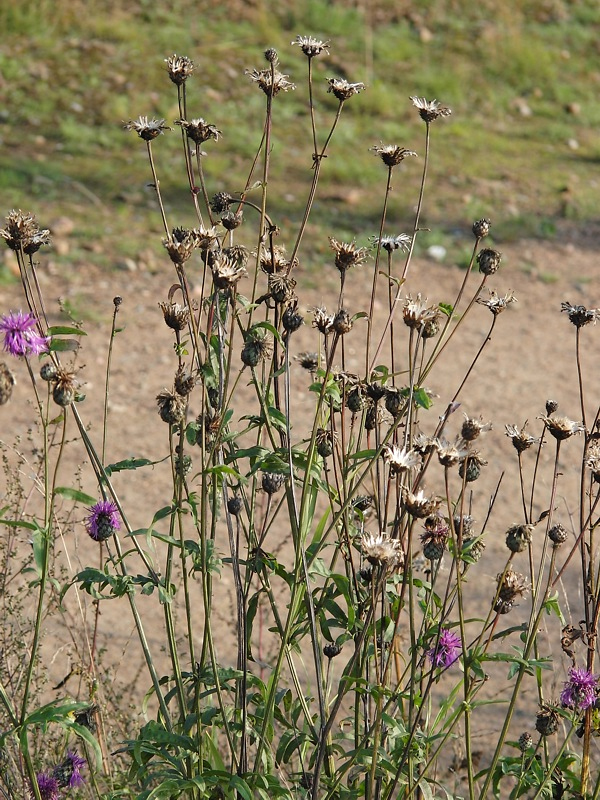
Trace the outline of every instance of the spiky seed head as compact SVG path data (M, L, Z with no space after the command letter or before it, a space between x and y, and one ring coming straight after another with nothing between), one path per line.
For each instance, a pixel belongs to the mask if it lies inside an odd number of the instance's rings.
M546 414L549 416L557 411L559 404L558 402L551 399L548 399L545 404Z
M357 248L355 242L348 243L340 242L333 237L329 237L330 245L335 254L335 266L342 274L352 267L359 265L364 262L367 257L368 249L363 247Z
M326 307L315 307L313 310L314 317L313 318L313 326L317 328L324 336L331 332L333 326L334 316L327 313Z
M567 302L563 302L561 305L561 311L566 312L568 315L571 322L575 327L580 328L590 323L595 324L600 313L597 309L588 309L582 305L578 305L574 306Z
M344 102L353 96L358 94L365 89L365 83L350 83L346 80L341 78L328 78L328 93L333 93L334 95L340 102Z
M173 330L180 331L185 329L189 321L190 311L187 306L183 306L178 303L168 302L159 302L158 304L163 313L164 320L167 326Z
M286 479L286 475L281 473L271 472L263 472L262 474L261 485L264 492L269 495L276 494L283 485Z
M286 308L282 317L282 323L283 327L288 334L290 334L298 330L304 322L304 318L297 310L297 300Z
M435 315L424 322L420 332L423 339L430 339L435 337L439 333L441 326L441 320L442 316L440 311L436 309Z
M365 404L365 398L361 386L354 386L347 392L345 404L352 413L359 413L363 408Z
M351 331L353 326L353 322L349 312L344 309L340 309L335 316L332 323L332 328L338 336L342 336Z
M478 240L486 237L489 233L491 225L490 219L486 218L482 218L475 221L472 226L472 230L475 237Z
M198 380L197 376L188 371L182 363L178 369L174 381L174 387L176 392L183 397L187 397L193 390Z
M559 523L550 528L548 531L548 537L552 542L555 549L565 542L568 538L568 531Z
M535 526L531 524L515 524L510 527L506 534L506 544L509 550L513 553L520 553L526 550L532 539L533 533Z
M527 420L521 429L513 425L505 425L506 435L511 438L512 443L517 452L521 453L528 449L533 445L539 443L540 438L536 438L530 435L526 432Z
M316 432L316 450L321 457L326 458L332 455L337 437L335 436L334 432L320 427Z
M268 286L270 295L274 301L281 304L288 303L294 299L295 295L296 280L290 276L276 273L273 273L268 275Z
M476 418L471 418L466 415L461 430L461 435L464 440L469 442L475 440L482 432L486 432L492 429L492 422L484 423L482 417Z
M281 73L277 70L271 71L271 68L263 70L258 70L254 69L247 72L251 80L255 82L264 93L266 95L270 97L274 97L282 91L287 91L296 89L295 85L288 80L289 76Z
M516 599L520 597L524 597L528 592L530 588L526 578L521 574L515 572L511 566L503 573L499 573L497 577L498 586L497 593L498 596L493 610L500 614L507 614L513 607Z
M213 212L219 214L229 210L229 206L235 201L232 195L226 192L217 192L212 198L210 202L210 207Z
M67 407L75 401L76 395L76 383L74 374L61 367L58 368L54 379L53 392L53 398L55 403L62 407Z
M405 405L406 400L399 390L394 388L391 388L386 391L385 398L385 406L389 413L395 418L400 414Z
M202 144L211 139L217 141L223 133L213 125L208 123L202 118L197 118L189 121L184 119L175 120L175 124L179 125L184 130L188 137L197 145Z
M406 510L414 517L423 519L436 513L440 506L441 502L438 498L432 495L427 497L422 488L415 492L405 489L402 496L403 504Z
M241 354L241 360L246 366L255 367L262 362L271 356L273 352L273 345L269 335L256 330L248 334L243 348Z
M340 654L342 650L341 646L335 643L327 643L323 648L323 652L325 656L329 659L334 658Z
M488 462L483 459L478 451L471 451L465 458L461 459L459 470L459 476L467 482L472 482L476 480L480 477L482 467L487 465Z
M165 60L170 80L176 85L181 86L190 76L193 72L194 68L193 62L187 56L178 56L175 54Z
M486 544L483 538L472 536L473 537L468 537L463 540L463 552L468 553L474 562L478 562L483 554Z
M472 534L473 529L474 519L471 515L466 515L455 514L453 517L453 522L454 530L463 537L466 537Z
M441 516L436 514L431 516L426 519L424 525L425 529L421 537L421 541L424 557L431 561L438 561L443 557L449 536L449 527Z
M490 275L495 273L498 269L500 265L502 256L498 251L488 248L484 248L477 254L477 261L479 268L479 272L485 275Z
M428 124L440 117L451 116L451 109L440 105L438 101L436 100L429 101L423 98L412 96L410 98L413 104L417 109L421 118Z
M302 368L311 372L315 372L319 366L320 361L319 354L315 352L302 352L293 358L299 363Z
M222 226L228 231L236 230L243 222L243 211L239 210L235 212L228 210L223 212L220 219Z
M518 744L519 748L523 753L533 746L533 738L529 732L523 732L520 736L518 740Z
M132 130L136 132L140 138L147 142L151 142L167 130L172 130L165 123L165 119L150 119L146 116L139 116L137 120L130 120L124 127L128 130Z
M370 148L375 154L379 156L385 165L391 168L400 164L406 157L416 157L418 153L396 145L377 145Z
M361 549L367 561L375 567L395 568L403 563L403 553L400 541L392 538L386 533L382 533L374 534L365 532L362 536L360 542Z
M227 507L228 511L231 515L236 517L240 514L243 507L243 503L242 499L239 494L235 494L229 497L227 501Z
M541 736L546 737L554 734L557 730L559 726L559 715L555 708L544 702L540 707L540 709L536 716L535 729Z
M329 41L322 41L312 37L313 36L304 36L298 35L295 40L290 43L293 45L298 44L306 57L311 59L321 54L322 53L329 54L328 45L329 47Z
M177 424L181 422L185 413L186 405L186 399L175 392L164 389L156 396L159 415L164 422L168 424Z
M16 380L14 375L6 363L2 362L0 364L0 405L6 404L10 399Z
M33 214L14 209L6 216L6 227L0 230L0 235L5 241L8 247L15 251L24 250L30 243L34 235L40 230Z
M274 48L267 48L264 53L265 60L269 63L277 65L279 61L278 56L277 50Z
M585 431L585 426L581 423L570 419L566 417L546 416L539 417L545 422L549 432L556 440L561 441L565 440L575 435Z

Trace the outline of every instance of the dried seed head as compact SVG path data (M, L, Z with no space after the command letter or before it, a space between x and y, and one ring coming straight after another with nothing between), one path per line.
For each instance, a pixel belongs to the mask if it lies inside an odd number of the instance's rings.
M384 533L373 534L369 533L364 533L360 540L360 547L365 557L370 564L375 567L379 567L394 568L401 565L404 559L400 541L396 539L392 539L388 534Z
M423 456L425 456L437 449L438 443L437 439L426 435L421 432L414 437L413 444L413 449Z
M30 244L34 235L39 232L39 228L33 214L19 210L11 210L6 218L6 227L0 230L0 235L5 241L9 248L16 251L23 249Z
M303 316L297 312L297 300L287 307L282 317L282 324L285 331L290 334L298 330L304 322Z
M474 537L468 537L463 540L462 552L469 555L474 562L478 562L483 554L486 546L484 539L480 536L478 537L472 536Z
M210 202L210 207L212 211L219 214L228 210L230 205L234 202L234 198L228 192L217 192L212 198Z
M61 407L66 407L72 404L76 398L76 386L77 386L73 372L70 372L63 368L59 367L54 378L53 393L54 402Z
M279 304L288 303L294 299L296 283L295 279L287 275L283 274L271 273L268 277L268 283L269 293L274 301Z
M462 458L459 467L459 476L467 482L472 482L476 480L480 477L482 467L487 465L487 461L483 459L478 451L474 450L468 453L466 457Z
M159 302L159 306L162 310L165 323L170 328L177 331L181 331L185 329L189 321L190 311L187 306L183 306L178 303L166 302Z
M390 475L394 476L407 471L412 468L421 464L421 456L413 450L407 450L394 445L386 445L382 451L383 458L389 466L390 470Z
M333 319L332 326L333 331L339 335L337 336L342 336L349 332L353 326L353 322L349 312L344 309L340 309Z
M494 290L489 290L490 297L486 300L481 297L477 298L477 303L484 305L496 316L499 314L512 303L517 302L517 299L512 291L510 290L502 297L497 294Z
M330 245L335 254L335 265L342 274L352 267L363 263L367 257L368 252L367 248L357 248L355 242L347 243L337 241L334 237L329 237Z
M445 467L451 467L456 465L463 459L467 457L468 453L466 442L460 437L453 442L442 439L438 440L437 447L438 459L441 465Z
M510 527L506 534L506 544L509 550L513 553L519 553L525 551L532 540L533 533L535 526L531 524L515 524Z
M385 406L388 412L395 418L402 412L406 404L406 399L398 389L394 388L386 389L385 398Z
M409 251L413 237L402 233L396 236L385 236L379 237L375 236L371 237L374 247L379 246L390 254L396 250L401 249L405 252Z
M255 69L246 71L252 81L254 81L267 96L274 97L282 91L287 91L296 89L295 85L288 80L288 76L281 73L277 70L272 71L270 68L263 70L257 70Z
M550 528L547 533L548 537L552 542L554 549L558 547L566 541L568 537L568 531L559 523Z
M520 597L524 597L528 592L530 587L526 578L521 574L515 572L510 565L507 570L503 573L498 574L497 579L498 585L497 594L498 596L494 606L494 611L500 614L507 614L512 608L516 599Z
M240 514L243 507L243 503L242 498L236 494L229 497L227 501L227 506L228 512L232 515L237 517Z
M451 109L440 105L438 101L436 100L429 101L423 98L412 96L410 98L414 107L416 107L422 119L428 124L440 117L451 116Z
M231 290L235 288L240 279L247 276L247 272L244 266L235 258L223 252L212 259L211 269L215 286L218 290Z
M241 210L235 212L228 210L223 212L220 219L222 226L228 231L236 230L243 222L243 211Z
M315 440L316 444L316 450L321 457L326 458L332 455L336 443L338 439L337 434L333 431L322 428L318 428L316 432L316 436Z
M471 535L473 531L474 518L470 515L466 515L455 514L453 517L453 524L455 532L462 537L466 537Z
M268 48L264 53L265 60L269 63L276 65L279 63L278 53L277 53L276 49L272 48Z
M542 416L539 418L544 421L550 434L559 441L567 439L581 432L585 431L585 427L582 423L571 420L566 417Z
M520 736L518 740L518 745L521 752L525 752L533 746L533 740L532 736L527 732L523 732Z
M480 273L487 275L494 274L498 269L501 262L502 254L495 250L488 248L484 248L477 254L477 261Z
M478 419L474 418L470 418L467 414L464 414L465 418L461 430L461 435L464 440L468 442L474 441L482 432L486 432L492 429L492 423L488 422L484 423L482 415Z
M186 262L190 257L197 244L193 231L187 231L181 228L177 228L172 231L172 237L167 239L163 239L163 244L171 260L175 264L180 265Z
M284 271L288 272L297 265L297 261L291 262L287 259L285 247L281 245L275 245L272 250L269 248L262 248L259 262L261 270L267 274L272 274Z
M518 428L512 425L505 425L506 435L510 437L513 445L519 454L520 453L528 449L533 445L539 443L540 439L532 436L527 433L526 434L527 420L521 429Z
M166 130L172 130L165 123L165 119L150 119L146 116L139 116L137 120L131 120L123 127L128 130L134 130L144 141L149 142L155 139Z
M165 60L170 80L175 84L179 86L183 84L190 76L193 72L194 68L193 62L187 56L178 56L175 54Z
M185 398L175 392L163 389L156 397L159 415L163 421L169 424L177 424L182 421L186 407L186 402Z
M379 156L385 165L391 168L398 165L407 157L416 157L418 153L396 145L377 145L370 148L375 154Z
M174 463L175 473L182 477L186 476L191 471L192 467L192 460L190 456L186 454L183 455L179 454L175 456ZM178 450L180 448L175 448Z
M412 329L420 329L427 321L435 319L439 313L439 306L428 306L426 297L423 301L419 292L414 300L410 295L406 298L403 310L403 319L405 324Z
M420 332L423 339L430 339L435 337L439 333L441 325L442 312L436 308L435 315L425 321Z
M323 653L328 659L332 659L340 654L342 649L340 645L333 643L327 643L323 648Z
M191 393L195 386L198 379L197 375L190 373L182 363L179 367L175 376L174 383L175 392L183 397L187 397Z
M317 328L323 335L330 333L332 329L334 319L333 315L328 314L325 307L316 307L312 310L314 315L313 320L313 326Z
M295 40L290 43L293 45L298 44L305 56L310 59L319 55L322 53L329 54L328 45L329 47L329 41L324 42L316 39L311 36L302 36L298 35Z
M273 345L270 336L259 330L254 330L248 334L241 354L241 360L247 366L254 367L271 356L273 352Z
M541 736L546 737L555 733L559 726L559 715L555 708L544 702L540 707L540 709L536 716L535 729Z
M449 535L449 527L441 515L435 514L426 519L424 525L425 529L421 536L421 541L424 557L431 561L438 561L442 558L446 548Z
M486 218L482 218L475 221L472 226L472 230L475 237L478 240L486 237L489 233L491 225L490 219Z
M203 118L197 118L189 121L182 119L176 120L175 123L183 128L187 135L195 144L199 145L211 139L217 141L223 133L215 126L206 122Z
M222 253L225 256L241 267L245 267L248 263L249 255L248 249L242 245L233 245L229 247L223 248Z
M43 246L49 245L51 242L50 231L46 229L47 230L38 230L34 232L26 243L24 243L23 250L28 255L32 255L38 251Z
M600 442L596 439L593 438L586 452L584 462L586 467L590 470L593 479L596 483L600 483Z
M14 375L6 363L2 362L0 364L0 405L6 404L10 399L16 380Z
M271 472L263 472L262 474L261 485L264 492L269 495L276 494L283 485L286 479L286 475L281 473Z
M555 401L551 399L548 399L545 404L546 411L547 415L551 415L551 414L555 413L559 406L558 402Z
M365 89L365 83L350 83L346 80L341 78L328 78L328 93L332 93L341 103L359 93Z
M596 309L587 309L585 306L581 305L574 306L567 302L562 302L560 310L567 313L572 324L579 328L591 323L595 324L598 318L600 312Z
M429 496L425 495L424 491L420 488L415 494L408 489L404 489L402 497L403 505L408 513L417 518L425 518L434 515L438 510L441 503L440 499L433 495Z
M354 386L347 391L345 403L347 408L353 413L358 413L363 409L366 402L362 387L358 386Z
M320 362L319 354L315 352L302 352L293 358L295 358L303 369L312 372L316 371Z

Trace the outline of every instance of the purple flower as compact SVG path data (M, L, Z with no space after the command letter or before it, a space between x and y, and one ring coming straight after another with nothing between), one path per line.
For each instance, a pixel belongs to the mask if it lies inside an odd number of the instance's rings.
M569 670L569 680L565 682L564 687L560 695L560 701L563 707L575 709L582 711L590 707L595 702L598 679L591 673L587 669L574 667Z
M47 773L37 773L36 778L38 787L42 800L59 800L60 796L58 780L54 776ZM36 796L32 786L30 786L29 790L31 798L35 798Z
M461 639L459 635L450 630L444 628L440 635L439 640L435 646L426 652L429 658L433 667L440 667L445 669L452 665L458 658L462 648Z
M87 531L91 538L97 541L104 541L110 538L120 527L120 522L119 513L116 505L112 501L102 500L97 503L88 509L90 513L85 522Z
M74 752L68 751L65 760L54 768L52 775L56 780L60 788L73 788L81 786L84 782L84 778L81 774L81 769L86 766L86 760Z
M34 316L30 312L25 313L19 311L10 313L0 318L0 329L4 334L4 350L16 357L39 354L48 351L48 338L40 336L36 330L37 322Z

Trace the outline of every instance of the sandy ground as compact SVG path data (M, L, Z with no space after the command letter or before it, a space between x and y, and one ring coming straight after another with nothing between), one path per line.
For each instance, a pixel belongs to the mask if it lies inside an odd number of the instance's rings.
M481 454L489 463L473 487L473 516L481 522L500 476L504 475L487 536L487 550L467 586L474 608L480 611L494 596L495 576L506 558L504 535L508 525L522 520L516 454L504 431L504 424L522 425L528 419L532 435L538 431L547 398L559 402L559 413L580 421L575 355L575 329L559 308L562 301L594 307L600 306L597 252L600 232L588 230L586 234L562 233L551 241L524 241L496 245L504 254L501 268L488 285L502 295L511 288L518 299L499 319L493 335L461 394L461 409L451 421L449 432L454 435L462 422L462 410L495 425L482 441ZM88 263L67 270L55 256L49 267L40 271L43 292L53 321L58 322L56 300L60 297L93 314L83 322L87 333L78 362L87 397L79 410L99 446L104 373L113 296L124 297L118 321L124 330L116 339L111 383L107 462L134 456L157 460L167 453L167 428L157 417L155 395L171 383L176 363L170 335L157 304L165 298L174 277L167 260L148 270L141 262L103 275ZM492 315L484 306L476 306L465 320L464 327L430 377L429 387L438 396L428 424L432 430L489 331ZM138 677L139 658L132 618L124 599L101 604L99 646L105 649L103 663L118 683L135 684L137 692L149 686L145 675ZM169 503L169 466L165 464L115 476L115 486L134 528L147 527L157 509ZM82 638L74 642L66 628L82 631L81 612L90 627L93 610L88 597L70 592L65 626L58 614L48 622L46 653L50 686L58 684L81 659ZM30 459L31 447L27 432L34 418L28 375L24 363L14 362L17 382L11 401L0 408L0 437L9 447L20 437L19 449ZM432 302L453 302L465 272L453 265L424 259L413 262L406 292L423 294ZM556 516L569 530L577 513L581 441L573 440L564 444ZM86 536L81 517L66 525L56 545L66 577L87 564L98 565L97 546ZM589 326L582 331L582 355L588 418L593 418L600 400L600 372L597 367L599 327ZM298 277L298 293L303 310L316 305L336 306L338 275L333 267L303 284L302 273ZM314 396L306 391L309 376L294 363L294 416L298 439L308 434L308 421ZM140 607L154 656L164 665L162 616L156 596L140 598ZM558 692L570 663L560 652L560 622L549 618L540 640L555 655L554 687ZM352 313L367 309L371 273L356 271L348 276L345 305ZM77 446L70 446L59 484L71 486L76 465L81 463L82 489L95 496L92 472ZM227 634L233 633L233 583L226 568L218 584L223 601L214 623ZM535 507L536 514L548 507L553 449L549 444L543 456ZM577 560L564 582L569 594L564 614L576 625L581 617ZM0 286L0 312L24 307L18 284ZM292 352L317 350L317 332L308 323L293 338ZM347 370L362 370L361 347L353 346L352 333L346 338ZM224 663L233 663L232 637L223 636L220 657ZM274 551L285 545L287 531L274 531L268 549ZM469 298L476 289L478 275L473 275L466 290ZM21 469L27 490L31 484L31 472L26 465ZM376 309L376 323L384 319L385 309L380 303ZM534 458L526 462L528 486ZM75 677L65 687L76 694ZM501 692L506 669L502 668L499 687ZM223 540L221 552L227 556L227 542ZM516 568L527 572L525 561ZM197 413L192 399L191 416Z

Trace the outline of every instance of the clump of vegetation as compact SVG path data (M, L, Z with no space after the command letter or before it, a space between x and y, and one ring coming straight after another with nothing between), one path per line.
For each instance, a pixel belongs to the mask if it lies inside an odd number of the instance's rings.
M83 380L74 360L85 332L76 325L50 326L38 276L40 255L50 238L31 213L11 210L0 234L18 259L26 312L7 312L0 322L7 359L19 362L29 376L39 436L34 484L42 503L37 508L14 471L1 520L10 544L1 550L4 615L20 625L19 591L27 585L36 597L36 613L0 662L1 778L5 796L53 800L79 790L95 797L382 798L422 796L564 796L598 797L600 781L594 762L600 725L595 634L600 613L600 578L596 532L600 457L597 434L600 411L587 403L580 351L598 310L562 304L574 330L579 382L576 420L548 401L531 433L526 424L507 425L522 490L512 509L517 520L505 533L507 551L484 607L470 610L468 591L477 574L496 500L477 491L491 422L484 416L458 413L464 390L516 297L495 287L503 257L490 243L491 220L481 217L472 224L471 252L460 288L452 303L429 300L412 268L426 198L433 141L452 110L436 100L415 96L407 104L422 126L422 144L414 150L396 142L371 146L382 184L378 226L366 245L329 233L330 259L340 277L336 303L309 310L314 346L309 352L295 345L308 313L302 302L302 261L308 226L334 139L365 84L334 76L317 83L313 64L330 50L330 42L299 35L293 43L305 59L306 85L296 88L271 47L245 78L264 108L262 136L242 189L232 185L210 195L206 163L223 136L220 122L199 117L189 87L195 75L192 59L174 54L165 63L177 95L178 117L173 121L142 115L126 124L147 158L173 283L158 304L173 338L173 369L155 401L170 471L169 504L154 511L147 527L135 530L115 486L114 475L148 466L142 458L107 464L106 447L111 435L107 406L121 298L115 296L99 440L87 424ZM307 159L312 174L304 209L293 234L282 235L270 182L278 109L293 90L304 93L309 111ZM108 684L96 644L102 604L111 601L131 615L145 666L143 714L124 720ZM48 703L43 696L43 629L74 592L92 597L96 613L71 625L86 680ZM464 375L434 398L430 383L468 315L486 313L489 324ZM161 189L161 146L167 134L181 138L182 188L189 194L188 222L172 218ZM400 171L419 169L420 188L407 233L389 228L389 194ZM66 577L56 567L57 550L67 527L85 529L101 560ZM582 591L579 628L566 624L556 587L566 570L578 570ZM565 458L581 472L576 516L559 519L557 499ZM65 463L65 451L77 448L95 475L96 495L85 494ZM348 307L348 284L368 271L370 287L363 308ZM168 669L163 675L147 631L156 628L159 607ZM541 447L554 447L549 496L541 500ZM501 713L484 750L477 741L482 722L500 703ZM234 588L229 627L219 617L224 578ZM548 677L564 656L570 665L558 698ZM9 402L14 379L9 362L2 367L2 402ZM309 425L296 410L300 391L313 397ZM270 543L275 529L285 532L287 547L273 552ZM521 706L525 685L536 694L537 708ZM550 642L540 638L541 621L552 618ZM350 370L350 348L361 355L359 371ZM152 614L139 601L150 594L158 600ZM517 714L528 719L527 730L514 733ZM451 743L459 748L461 759L447 758Z

